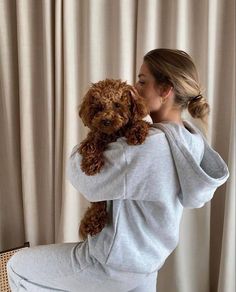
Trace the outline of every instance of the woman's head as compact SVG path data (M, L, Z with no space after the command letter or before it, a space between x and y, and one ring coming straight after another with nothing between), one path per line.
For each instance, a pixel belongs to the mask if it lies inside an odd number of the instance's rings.
M181 113L184 109L188 108L189 113L191 114L193 118L198 118L202 119L209 114L209 105L206 100L202 95L202 89L199 83L198 73L193 61L189 55L185 51L161 48L160 49L156 49L149 52L144 56L143 63L140 69L139 76L139 80L136 84L136 88L142 96L148 100L151 114L152 113L156 112L161 114L163 119L169 110Z

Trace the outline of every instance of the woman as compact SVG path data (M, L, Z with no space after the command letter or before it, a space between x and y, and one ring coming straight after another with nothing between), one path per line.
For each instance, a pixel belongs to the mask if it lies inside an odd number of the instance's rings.
M80 169L81 158L77 150L80 145L75 145L69 158L67 172L68 178L74 187L90 201L107 201L107 210L110 216L109 224L100 233L93 237L89 236L86 241L77 243L67 243L33 247L19 252L12 257L8 264L8 273L12 291L81 291L86 292L122 291L149 292L156 291L156 280L158 272L167 258L176 247L178 243L179 233L179 225L184 207L189 208L200 208L213 197L216 188L225 183L229 176L228 168L220 155L209 146L205 138L195 126L181 118L182 111L187 108L193 118L205 119L209 113L209 106L205 99L202 95L195 66L190 56L183 51L167 49L155 49L146 54L139 73L139 80L136 85L137 90L148 102L153 125L144 144L131 146L126 143L125 138L121 138L110 144L104 155L106 159L106 163L100 173L93 176L86 176Z

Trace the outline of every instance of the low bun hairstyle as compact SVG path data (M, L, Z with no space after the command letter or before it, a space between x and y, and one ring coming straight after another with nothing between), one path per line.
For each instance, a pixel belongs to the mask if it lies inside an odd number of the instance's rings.
M202 94L202 89L199 83L198 73L193 61L191 57L185 52L181 50L173 49L160 48L149 51L144 57L144 62L148 67L151 73L154 77L157 85L169 85L173 86L175 94L175 104L182 110L187 108L190 114L194 118L198 118L204 120L208 117L210 110L209 104L206 99Z

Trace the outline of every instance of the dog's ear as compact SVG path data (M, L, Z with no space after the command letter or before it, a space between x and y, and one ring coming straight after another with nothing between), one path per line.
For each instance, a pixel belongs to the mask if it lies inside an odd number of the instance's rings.
M135 121L140 120L149 114L149 112L147 104L143 97L140 96L135 88L136 87L130 86L129 90L131 105L131 109L130 109L132 117L132 120Z
M84 125L89 127L91 119L90 114L91 116L90 102L91 104L90 97L89 91L84 97L81 104L77 107L78 114L79 116L82 120L84 124Z

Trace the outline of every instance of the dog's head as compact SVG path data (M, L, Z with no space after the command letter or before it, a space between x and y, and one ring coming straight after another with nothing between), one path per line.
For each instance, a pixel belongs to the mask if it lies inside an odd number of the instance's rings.
M148 108L145 101L138 93L134 87L120 80L107 79L92 84L85 96L81 104L78 108L80 116L85 126L88 126L92 130L97 130L109 134L116 132L130 122L134 123L135 121L140 120L149 114Z

